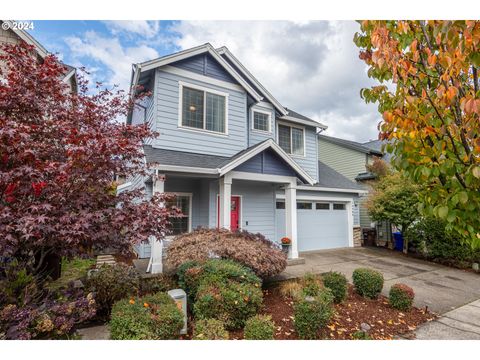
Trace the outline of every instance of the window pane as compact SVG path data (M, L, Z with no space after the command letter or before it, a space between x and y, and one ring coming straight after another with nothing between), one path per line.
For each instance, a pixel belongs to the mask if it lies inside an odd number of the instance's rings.
M203 109L204 95L203 91L201 91L184 87L183 89L182 108L182 125L190 127L198 128L203 129Z
M187 196L175 196L175 198L171 199L166 204L167 207L175 207L179 209L182 213L181 217L173 218L168 219L171 223L170 228L172 231L171 235L176 235L188 232L189 228L189 212L190 198Z
M290 153L291 153L290 132L290 127L282 125L278 125L278 133L279 145L285 152Z
M333 205L333 209L336 210L345 210L345 204L338 203L334 203Z
M269 115L264 113L256 112L254 110L253 115L253 128L257 130L265 131L269 131Z
M276 209L285 209L285 202L281 201L277 201L276 204Z
M292 134L292 154L303 155L304 153L303 134L303 130L301 129L295 128L291 128Z
M220 132L225 133L225 97L219 95L208 93L206 95L206 129L212 131Z
M297 202L297 209L311 210L312 208L312 203L308 202Z
M316 209L319 210L329 210L330 208L330 204L328 203L316 203Z

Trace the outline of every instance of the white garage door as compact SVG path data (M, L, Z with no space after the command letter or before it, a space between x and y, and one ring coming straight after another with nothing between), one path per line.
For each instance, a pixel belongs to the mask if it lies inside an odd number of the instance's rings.
M348 220L347 207L345 203L335 202L324 202L300 201L297 201L297 225L298 251L309 251L347 247L349 246L348 233ZM276 233L278 240L285 235L285 210L283 201L277 201L276 212Z

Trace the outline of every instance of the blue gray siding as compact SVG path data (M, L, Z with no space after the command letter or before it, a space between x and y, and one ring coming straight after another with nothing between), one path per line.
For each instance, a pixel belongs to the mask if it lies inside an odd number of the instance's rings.
M271 150L269 149L262 152L253 157L242 164L235 168L235 171L241 171L257 173L269 174L274 175L293 176L297 175L287 163Z
M201 54L190 58L182 60L172 64L171 65L179 68L221 80L237 84L238 82L209 54Z
M241 218L242 222L241 229L254 233L261 233L270 240L273 240L275 236L275 198L274 185L266 183L244 181L238 180L234 180L232 186L232 196L237 195L242 196L241 205ZM217 218L218 210L217 208L218 182L212 182L210 188L210 215L209 226L214 228L217 224Z
M176 75L159 70L156 72L156 99L157 105L156 118L156 130L161 135L154 141L153 146L166 149L224 156L231 156L246 148L246 93L241 90L233 90ZM219 135L198 131L179 128L179 81L185 82L209 88L229 94L228 103L228 135Z

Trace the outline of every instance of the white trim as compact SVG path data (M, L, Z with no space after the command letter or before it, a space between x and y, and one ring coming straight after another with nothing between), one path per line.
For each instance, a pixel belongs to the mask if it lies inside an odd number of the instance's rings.
M270 135L271 133L272 135L272 112L270 111L251 107L250 111L251 125L250 129L254 132L256 132ZM254 127L254 116L255 112L262 114L264 114L268 116L268 130L264 130L256 129Z
M239 224L239 230L243 230L243 195L235 194L231 194L231 197L239 197L240 199L240 205ZM219 214L220 214L218 206L219 204L219 200L220 194L217 194L217 200L215 205L216 221L216 226L219 227L220 220L219 218Z
M162 171L166 171L188 173L214 174L218 174L218 169L212 169L196 167L191 167L172 165L160 165L156 164L158 165L150 165L151 168L156 169Z
M224 175L252 157L268 148L271 148L298 173L302 177L309 183L313 185L316 181L307 173L272 139L269 139L262 144L252 149L233 161L223 167L219 169L219 174ZM263 174L254 174L257 175L265 175Z
M245 90L242 86L232 83L210 77L203 75L190 71L169 65L165 65L165 66L158 70L168 73L199 81L224 88L226 89L238 91L245 92Z
M334 202L343 203L352 202L353 200L352 198L340 197L319 196L297 195L297 200L309 201L316 202ZM276 194L276 199L280 199L281 200L285 199L285 195L283 194ZM298 186L297 189L298 191Z
M128 181L130 182L126 182L117 186L117 194L119 191L123 191L123 190L132 186L132 182Z
M189 218L188 225L188 229L187 233L191 232L192 230L192 207L193 201L192 203L193 193L183 192L165 192L165 194L169 194L171 195L188 197L189 199L189 203L188 220ZM172 235L175 236L177 235Z
M279 125L288 127L293 128L301 129L303 133L303 154L299 154L287 153L289 155L293 157L301 158L305 158L306 156L306 130L304 126L288 123L280 121L277 121L276 128L276 139L278 144L279 142ZM293 138L292 131L290 129L290 147L292 150Z
M292 122L304 125L318 127L324 130L325 130L329 127L321 123L317 122L313 120L307 120L301 119L294 117L286 115L284 116L278 118L278 119Z
M349 201L351 202L347 202L346 206L347 216L347 223L348 239L348 243L349 247L354 247L353 226L354 226L353 207L353 201ZM333 204L332 207L332 211L334 211L333 208Z
M230 94L206 87L197 85L182 81L178 81L179 86L179 90L178 125L179 128L208 133L209 134L216 134L224 136L228 136L228 113L229 95ZM183 91L184 87L185 87L200 91L203 91L203 129L183 125ZM224 124L225 132L219 132L206 129L206 104L207 92L216 95L221 96L225 98L225 111Z
M293 187L296 183L296 177L283 176L279 175L262 174L246 172L236 171L229 171L224 177L231 180L235 179L255 181L268 182L284 184L288 184Z
M144 62L140 64L142 67L142 71L147 71L156 68L164 66L177 61L208 52L215 60L219 62L230 75L257 101L263 100L262 96L255 91L215 50L210 43L208 43L203 45L156 59Z
M65 82L65 83L69 81L72 76L75 75L76 71L76 68L74 68L63 78L63 82Z
M367 190L353 189L336 188L332 188L315 186L311 186L297 185L297 189L300 190L314 191L335 192L347 193L362 194L367 194L368 192Z
M246 78L256 85L264 94L267 99L277 108L281 114L286 115L289 113L268 91L242 64L226 47L222 47L216 50L219 54L223 54L229 58L238 68Z

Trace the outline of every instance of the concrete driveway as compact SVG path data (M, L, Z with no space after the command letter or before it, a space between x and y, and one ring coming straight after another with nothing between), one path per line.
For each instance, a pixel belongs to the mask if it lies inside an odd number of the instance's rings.
M480 274L455 269L429 262L410 258L402 254L379 248L344 248L317 252L303 253L299 256L305 258L305 264L293 265L288 267L277 279L284 279L300 277L306 272L321 273L332 271L338 271L344 274L351 280L352 273L356 268L365 267L376 269L383 273L385 280L383 294L387 296L391 285L401 282L411 286L415 292L415 306L420 307L428 306L428 309L438 314L442 314L474 301L480 298Z

